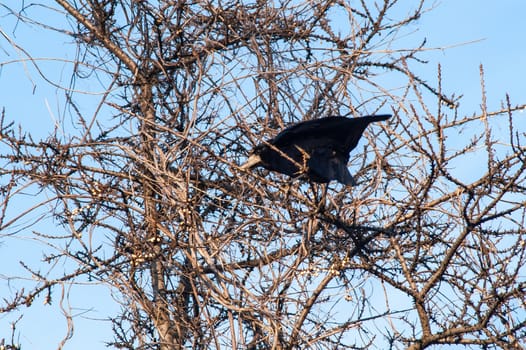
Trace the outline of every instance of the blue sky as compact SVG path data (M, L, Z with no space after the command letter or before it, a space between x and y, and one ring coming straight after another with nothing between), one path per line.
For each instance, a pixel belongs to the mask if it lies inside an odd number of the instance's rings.
M491 107L498 106L505 93L509 93L512 101L524 102L524 93L523 84L526 78L526 69L524 64L526 56L526 48L521 43L521 38L524 32L523 24L523 15L526 8L526 3L519 1L449 1L438 3L437 7L421 20L422 28L418 31L426 36L430 47L446 47L465 42L478 41L474 43L463 45L431 54L434 66L440 61L443 72L443 80L448 83L444 88L464 95L466 100L463 105L472 104L475 112L480 102L479 64L484 64L486 88L488 95L488 103Z
M513 104L525 103L526 57L526 46L523 42L526 5L525 1L445 0L435 4L435 8L413 25L414 33L406 38L409 43L427 38L427 46L446 49L426 52L425 57L430 63L418 69L422 77L429 77L430 82L436 82L436 68L438 63L442 65L443 89L448 92L463 95L461 112L466 114L479 113L481 96L479 71L479 65L484 64L486 87L489 109L497 109L508 92ZM33 133L37 138L47 135L54 127L55 122L64 107L63 94L45 82L30 65L26 67L20 62L4 65L0 69L0 107L5 107L7 118L16 120L24 129ZM96 319L105 317L116 306L104 288L73 286L71 292L70 306L79 316L75 318L75 333L64 349L92 349L103 348L103 341L112 339L109 325ZM54 349L66 333L66 323L58 308L50 308L37 301L34 307L24 310L25 315L18 325L21 332L20 341L25 349ZM20 24L14 33L13 29L15 24L0 8L0 28L33 56L43 58L61 57L73 59L75 54L54 36L36 27L28 28ZM39 243L23 238L14 247L11 240L0 245L0 288L3 292L10 287L1 277L18 269L18 250L23 246L24 251L35 255L36 259L40 258ZM43 64L50 79L67 83L68 72L61 70L63 63L51 61ZM0 64L20 58L4 38L0 38ZM10 337L9 323L16 318L12 315L0 315L0 339ZM83 310L85 297L93 301L94 310ZM60 297L55 291L54 299L57 303ZM88 110L94 106L82 106ZM92 90L98 89L95 82Z

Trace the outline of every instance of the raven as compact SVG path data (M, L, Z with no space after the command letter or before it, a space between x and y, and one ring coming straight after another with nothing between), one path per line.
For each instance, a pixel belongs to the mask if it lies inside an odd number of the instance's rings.
M275 137L254 148L245 164L240 167L243 171L258 166L294 177L305 174L311 180L315 182L324 183L334 180L346 185L354 186L356 183L347 168L349 157L349 152L357 146L359 140L369 123L387 120L391 114L366 116L357 118L348 118L339 116L316 119L297 123L285 129Z

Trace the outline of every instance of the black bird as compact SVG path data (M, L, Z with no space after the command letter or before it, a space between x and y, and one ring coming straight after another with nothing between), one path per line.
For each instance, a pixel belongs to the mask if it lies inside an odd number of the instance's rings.
M246 163L242 165L241 169L246 170L258 166L294 177L304 174L313 182L326 183L332 180L336 180L343 184L352 186L357 185L347 168L349 157L349 152L357 146L359 140L369 123L387 120L391 115L385 115L374 115L357 118L335 117L329 117L301 122L291 126L280 132L277 136L254 148Z

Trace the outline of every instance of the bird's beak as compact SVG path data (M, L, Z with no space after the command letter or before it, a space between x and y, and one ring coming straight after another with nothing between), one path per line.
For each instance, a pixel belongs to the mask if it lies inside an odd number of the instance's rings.
M260 156L256 154L251 154L253 155L250 155L246 162L242 165L241 164L240 169L245 170L247 170L255 166L261 162L261 158Z

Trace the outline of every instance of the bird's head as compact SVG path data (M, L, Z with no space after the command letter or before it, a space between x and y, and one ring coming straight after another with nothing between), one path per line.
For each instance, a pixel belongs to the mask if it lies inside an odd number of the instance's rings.
M246 162L242 165L239 167L243 170L248 170L259 165L262 165L263 162L262 155L268 147L268 146L262 144L257 146L251 151L251 152Z

